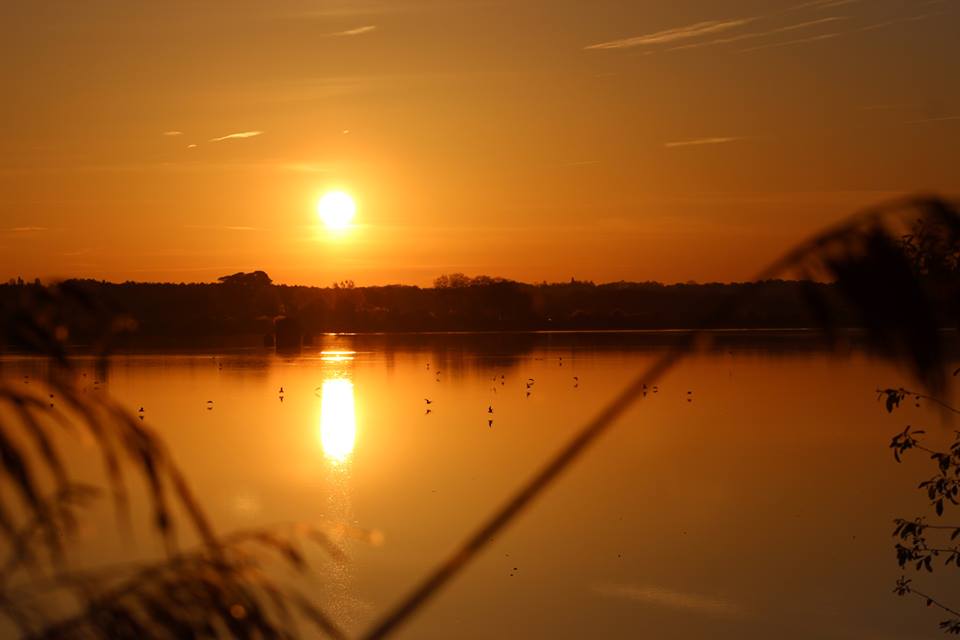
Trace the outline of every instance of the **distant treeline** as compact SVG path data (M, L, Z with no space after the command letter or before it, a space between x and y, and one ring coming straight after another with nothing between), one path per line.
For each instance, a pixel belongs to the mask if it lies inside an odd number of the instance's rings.
M94 329L83 325L79 318L109 319L124 331L120 342L128 346L256 344L274 333L279 318L293 319L306 338L328 332L384 332L729 328L799 328L817 325L809 300L814 292L820 300L839 300L830 284L781 280L728 284L674 284L618 282L605 284L577 281L531 284L483 276L472 278L459 274L442 276L429 288L399 285L357 287L347 280L326 288L274 284L266 273L259 271L221 277L218 283L186 284L68 280L57 286L80 294L76 313L64 313L63 322L72 342L83 342ZM25 296L44 296L49 290L41 284L16 281L0 286L0 302L6 314L16 313ZM858 318L837 306L833 313L845 319L845 326L858 327Z

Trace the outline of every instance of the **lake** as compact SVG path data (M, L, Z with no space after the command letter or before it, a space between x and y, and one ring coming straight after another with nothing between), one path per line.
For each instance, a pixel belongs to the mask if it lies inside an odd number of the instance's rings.
M950 441L953 425L925 401L888 414L877 400L876 388L913 385L904 373L856 348L828 353L805 333L729 334L678 364L604 436L397 635L403 638L935 638L940 615L918 601L892 595L897 568L890 535L894 516L934 515L915 485L934 471L920 453L897 465L888 447L891 436L908 424L926 428L935 443ZM81 359L87 379L104 378L86 393L110 393L162 434L219 532L296 522L350 525L373 533L343 542L349 561L337 563L318 548L309 553L314 572L306 578L282 575L301 584L349 633L361 633L447 554L629 381L676 341L670 333L391 336L331 336L295 357L252 351L210 354L134 354L114 356L105 375ZM161 547L145 528L120 533L109 505L99 505L78 540L83 565L108 563L153 555ZM42 377L46 364L37 359L5 355L1 369L6 375ZM74 448L77 472L96 477L96 450L89 444ZM943 568L917 582L950 599L951 570ZM135 519L146 520L146 508L135 506Z

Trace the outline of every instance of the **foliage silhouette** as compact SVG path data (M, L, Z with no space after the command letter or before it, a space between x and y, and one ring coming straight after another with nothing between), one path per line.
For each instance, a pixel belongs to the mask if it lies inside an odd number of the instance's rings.
M297 569L306 569L297 536L265 531L223 537L214 531L158 435L103 394L81 395L66 346L80 335L103 359L125 332L143 327L144 319L112 314L114 299L89 282L66 282L57 287L26 285L5 289L4 342L50 357L55 366L48 380L27 390L5 379L0 387L0 401L9 406L14 419L0 428L0 484L16 491L20 513L0 502L0 542L7 546L8 559L0 576L0 610L29 637L295 637L301 618L332 637L344 636L334 622L301 594L275 585L261 569L255 551L266 548ZM957 261L926 259L942 246L924 234L958 234L960 218L952 205L935 197L907 199L861 213L803 243L759 274L760 283L788 275L799 277L809 315L836 341L853 314L869 343L891 359L906 364L932 397L939 397L945 385L941 327L944 317L944 298L954 294L948 272ZM167 558L151 565L104 572L69 572L63 534L74 532L80 511L95 495L94 489L72 483L61 458L52 429L89 434L97 442L118 515L129 514L126 484L131 468L150 495L153 527L166 543ZM466 541L369 630L365 637L385 638L418 611L566 470L657 380L709 337L695 329L682 335L673 348L639 375L468 537ZM254 321L268 323L288 305L309 319L309 308L294 296L278 302L278 289L256 274L250 287L243 273L236 282L220 284L214 306L239 300L252 309ZM708 312L692 320L692 326L724 326L750 298L755 287L717 287ZM493 289L494 313L520 314L498 317L517 322L538 305L526 306L523 287L506 281L480 284ZM80 605L66 617L43 607L38 585L14 580L27 573L45 575L54 588L71 593ZM360 289L338 286L334 303L356 312ZM178 526L190 531L201 541L198 548L184 553L177 548ZM934 498L956 499L956 483L932 483ZM459 296L478 285L453 286L439 287L439 295ZM328 533L314 529L309 537L337 553ZM48 407L44 395L49 389L67 409ZM908 431L903 442L916 449L918 443Z
M762 281L787 273L800 274L807 279L834 280L845 301L861 318L868 341L890 359L907 365L922 384L937 394L945 387L943 353L938 323L934 321L939 303L931 294L908 251L907 230L920 227L954 232L960 228L960 214L950 203L935 197L918 197L897 201L857 214L802 243L762 271L756 279ZM684 341L652 363L586 425L478 527L471 535L377 622L364 637L370 639L385 638L417 612L541 494L642 395L647 384L654 384L692 349L703 343L704 333L691 330ZM836 338L837 318L830 314L832 308L814 291L808 301L818 309L822 328ZM722 318L739 304L739 296L730 295L710 313Z
M923 516L910 519L896 518L893 533L897 562L902 569L911 568L918 572L934 572L934 561L942 557L944 565L960 568L960 525L929 524ZM947 505L960 506L960 432L956 432L953 442L943 451L929 447L923 441L926 431L908 426L893 437L890 444L897 462L901 462L903 454L912 450L919 450L928 454L936 469L935 475L919 483L917 488L925 493L937 516L942 516ZM951 634L960 634L960 612L944 603L936 597L918 589L910 578L902 576L897 580L894 591L898 596L913 595L923 599L928 607L936 607L952 616L940 622L940 628ZM904 389L888 389L881 392L881 398L885 397L886 409L891 412L900 406L902 399L911 395L924 397ZM954 413L960 413L958 409L940 401L941 409Z
M25 380L19 385L5 377L0 380L0 403L11 418L0 426L0 484L17 498L15 505L0 501L0 549L5 554L0 567L0 611L28 638L176 638L187 637L294 638L305 620L328 636L340 638L345 635L325 613L301 593L274 582L260 567L270 554L301 572L307 569L302 543L311 540L336 558L344 557L333 539L339 532L303 526L285 530L264 529L225 535L216 533L157 433L104 393L83 392L69 355L63 310L86 309L104 331L97 339L98 358L106 359L113 335L129 326L123 318L107 321L96 301L70 285L54 288L33 287L25 290L15 313L5 316L5 334L52 360L46 380ZM138 477L151 503L151 526L163 539L167 556L160 561L102 569L70 570L69 541L76 535L82 510L100 493L98 489L73 482L61 453L61 436L91 437L97 444L117 515L129 526L128 477ZM181 552L178 543L178 525L200 541L197 548ZM69 595L77 604L67 613L59 607Z

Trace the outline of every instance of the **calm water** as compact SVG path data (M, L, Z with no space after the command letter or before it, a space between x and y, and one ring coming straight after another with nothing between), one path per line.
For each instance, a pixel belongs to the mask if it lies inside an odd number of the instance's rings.
M876 400L875 388L910 383L900 372L860 352L832 355L810 348L802 339L747 338L689 357L665 379L472 565L398 635L405 638L588 637L635 638L936 638L939 615L891 593L897 571L890 535L892 517L927 513L915 483L931 473L919 455L898 466L887 449L890 436L909 422L946 441L952 428L931 408L909 406L889 416ZM359 633L439 560L628 380L667 348L662 336L540 336L328 337L323 345L291 359L264 353L117 356L103 386L162 433L220 531L289 522L348 523L379 532L383 543L346 542L350 562L340 565L313 551L314 575L303 584L346 629ZM146 531L119 535L106 505L84 530L81 546L84 562L94 564L150 555L159 547ZM42 361L9 357L2 361L6 374L42 376ZM96 469L95 449L78 446L75 461L81 474ZM950 596L949 569L922 583Z

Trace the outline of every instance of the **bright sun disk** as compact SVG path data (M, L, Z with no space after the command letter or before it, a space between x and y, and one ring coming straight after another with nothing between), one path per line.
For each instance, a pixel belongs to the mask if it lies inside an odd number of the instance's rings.
M350 195L342 191L331 191L322 196L317 205L317 211L319 216L328 229L335 230L347 229L356 212L356 204Z

